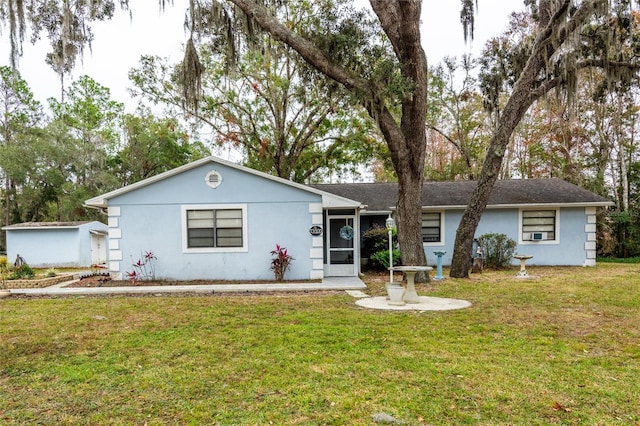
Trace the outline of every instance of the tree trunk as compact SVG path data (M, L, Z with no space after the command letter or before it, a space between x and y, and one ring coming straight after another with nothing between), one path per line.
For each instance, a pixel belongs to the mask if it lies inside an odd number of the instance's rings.
M403 77L413 83L413 90L406 93L401 101L401 118L399 124L387 106L390 100L382 98L376 83L357 75L337 64L314 44L289 29L254 0L229 0L237 6L262 29L297 52L312 66L358 95L362 104L377 123L389 147L392 161L399 180L397 215L398 219L398 240L404 265L427 265L421 235L422 194L423 174L426 150L427 65L426 56L422 47L420 37L421 0L371 0L371 5L392 45L399 62ZM427 274L418 274L416 282L428 280Z

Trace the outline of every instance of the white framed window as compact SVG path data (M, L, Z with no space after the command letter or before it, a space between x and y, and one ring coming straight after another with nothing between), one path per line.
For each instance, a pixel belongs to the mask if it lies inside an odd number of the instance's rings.
M213 205L185 205L181 207L183 252L248 252L247 237L247 208L245 204L223 204Z
M555 244L559 243L559 210L551 208L532 210L521 210L519 216L520 244Z
M442 245L444 242L444 212L440 211L435 212L422 212L422 240L424 245Z

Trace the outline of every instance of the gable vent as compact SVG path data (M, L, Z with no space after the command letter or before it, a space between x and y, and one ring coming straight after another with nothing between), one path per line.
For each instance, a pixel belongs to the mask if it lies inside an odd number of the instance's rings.
M218 187L222 182L222 177L220 173L214 170L213 170L206 174L205 180L206 184L210 187L214 189Z

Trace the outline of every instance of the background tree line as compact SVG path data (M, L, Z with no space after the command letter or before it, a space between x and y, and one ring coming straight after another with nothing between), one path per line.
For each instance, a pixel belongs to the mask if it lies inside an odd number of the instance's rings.
M188 26L194 38L187 43L184 62L171 64L158 57L144 57L131 73L132 93L158 113L144 107L134 115L122 113L122 105L109 99L108 90L85 76L63 90L60 101L50 100L48 113L37 103L15 69L3 68L4 118L0 161L3 183L2 209L5 223L34 220L76 220L92 215L81 208L84 199L155 174L208 154L212 148L234 149L245 165L302 183L351 178L370 171L376 180L398 180L406 203L424 179L469 179L490 182L495 173L483 171L490 163L501 178L559 177L616 200L616 209L600 218L600 254L631 257L640 254L640 216L638 204L639 159L635 139L637 108L637 13L632 2L581 1L569 8L571 2L529 1L527 12L513 15L509 30L489 41L480 57L449 58L425 73L408 65L422 53L405 49L405 42L419 36L420 1L405 4L402 29L392 19L399 3L372 1L374 15L350 6L350 2L275 2L267 9L250 0L196 4L189 12ZM72 63L63 56L80 52L80 47L64 51L65 33L52 32L52 65L63 77ZM406 223L398 236L407 253L416 208L410 203L398 208ZM463 25L472 27L473 2L463 1ZM41 9L28 16L37 31L47 12ZM526 92L516 116L504 130L506 115ZM66 12L50 16L49 28L62 26ZM540 34L548 30L552 50L541 49ZM108 7L101 14L82 14L87 21L109 18ZM69 40L80 46L86 41L71 31ZM522 74L530 71L528 87L522 87ZM565 34L573 30L577 44ZM500 162L486 156L498 152ZM314 44L298 43L297 35ZM537 68L527 69L534 57Z

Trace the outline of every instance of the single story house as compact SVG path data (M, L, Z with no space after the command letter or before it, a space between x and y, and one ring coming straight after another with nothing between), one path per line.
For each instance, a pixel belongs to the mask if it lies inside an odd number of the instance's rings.
M33 222L13 224L2 228L6 232L7 250L7 258L12 262L19 256L32 267L88 267L94 265L105 265L107 260L107 242L108 228L106 224L96 221L84 221L80 222Z
M518 253L534 256L528 263L539 265L571 265L594 266L596 261L596 212L598 208L612 206L614 202L558 178L542 179L518 179L497 181L476 231L476 237L489 233L504 234L516 242ZM422 197L422 234L423 244L429 265L435 265L437 259L433 251L447 251L442 260L444 265L451 265L456 233L461 218L476 185L475 181L424 182ZM360 201L364 206L360 213L360 223L363 231L374 226L384 226L386 218L394 212L397 203L398 189L396 183L315 184L314 187L343 197ZM520 263L514 259L513 265Z
M333 276L356 276L360 271L360 235L373 224L381 224L394 209L397 198L397 184L366 184L302 185L213 157L208 157L85 201L86 206L104 211L108 217L108 269L117 278L125 278L135 262L149 252L155 255L155 276L159 279L193 280L198 279L249 280L274 279L270 266L276 244L286 248L294 258L289 271L284 275L287 280L318 279ZM498 183L478 229L478 235L490 232L507 234L518 241L518 251L533 255L536 264L591 265L595 263L595 215L597 207L610 205L610 201L558 179L502 181ZM459 182L426 183L423 198L423 241L430 265L436 262L431 250L447 250L445 262L450 262L457 225L475 182Z

